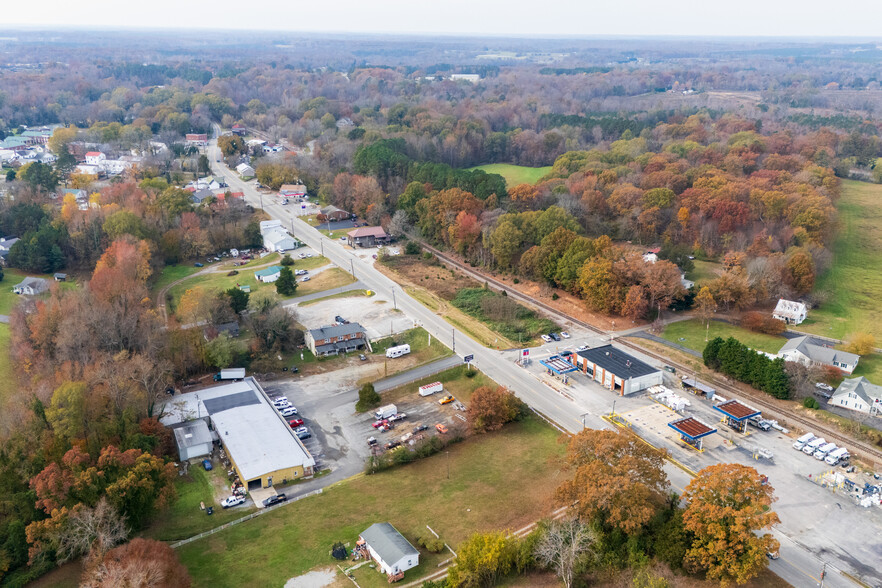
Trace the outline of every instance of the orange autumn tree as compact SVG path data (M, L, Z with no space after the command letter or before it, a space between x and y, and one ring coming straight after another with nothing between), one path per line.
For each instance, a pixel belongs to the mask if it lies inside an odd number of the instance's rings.
M768 529L780 522L777 514L769 508L775 500L774 490L758 473L754 468L737 464L717 464L701 470L685 489L683 499L686 503L683 518L685 529L693 534L694 540L685 557L685 563L693 568L705 570L708 578L717 581L724 587L733 583L744 584L757 575L768 565L767 552L778 551L778 541L769 533L759 535L758 531Z

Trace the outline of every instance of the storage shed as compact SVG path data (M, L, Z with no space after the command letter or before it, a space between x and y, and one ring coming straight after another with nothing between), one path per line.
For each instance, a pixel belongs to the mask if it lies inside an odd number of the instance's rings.
M373 524L359 536L365 543L369 553L387 575L394 575L417 566L419 562L419 552L388 522Z
M212 439L207 422L202 418L182 423L173 429L180 459L182 461L209 455L212 449Z

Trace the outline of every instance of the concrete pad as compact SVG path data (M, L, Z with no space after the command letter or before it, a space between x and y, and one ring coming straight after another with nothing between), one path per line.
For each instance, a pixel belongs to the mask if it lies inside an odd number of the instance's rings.
M268 488L262 488L250 491L249 493L251 497L254 501L255 505L260 509L264 508L263 501L268 498L277 494L275 488L270 487Z

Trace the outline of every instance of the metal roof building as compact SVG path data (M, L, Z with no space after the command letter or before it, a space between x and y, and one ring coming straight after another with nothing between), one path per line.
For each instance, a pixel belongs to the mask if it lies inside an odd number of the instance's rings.
M621 395L631 394L653 386L662 384L663 378L661 370L652 366L629 354L611 345L606 345L577 352L576 364L578 368L603 386Z
M717 431L693 417L687 417L668 423L668 426L679 433L682 441L688 445L700 451L702 450L702 438L707 436Z
M712 408L725 415L727 425L738 432L744 432L746 428L746 421L750 418L761 415L761 411L755 409L733 399L714 406Z
M384 523L376 523L360 534L362 540L366 543L369 552L386 574L393 575L419 565L419 553L389 522Z
M191 459L205 456L211 453L213 440L206 421L201 419L182 423L173 429L180 460L185 461Z

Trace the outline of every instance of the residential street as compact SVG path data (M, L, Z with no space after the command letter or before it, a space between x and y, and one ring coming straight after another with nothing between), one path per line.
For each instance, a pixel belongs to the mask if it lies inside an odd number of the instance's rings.
M456 356L450 360L458 364L465 355L474 355L473 364L495 381L513 391L532 408L571 432L576 432L585 426L598 429L610 426L599 416L611 410L614 397L600 397L608 399L609 406L600 411L595 401L592 406L577 396L568 396L558 393L538 378L525 376L524 370L515 364L519 354L515 351L494 351L481 346L410 296L398 285L373 267L371 260L364 260L342 246L339 241L328 239L276 202L275 197L263 194L263 209L274 218L282 220L294 236L317 251L321 250L329 260L355 276L362 285L390 298L394 288L398 308L435 337L454 350ZM817 584L822 564L814 554L797 543L783 539L780 559L772 562L771 569L794 586L809 586ZM216 141L212 141L207 153L215 174L224 175L232 189L244 192L246 201L257 209L262 199L253 182L244 182L224 166L216 162L220 157ZM825 586L843 587L856 585L851 579L828 566ZM675 489L680 490L689 482L688 474L671 465L668 469ZM550 344L531 351L531 355L541 356L565 344ZM780 513L783 523L792 523L793 528L803 528L803 521L789 521L786 513ZM609 337L594 335L591 339L593 344L608 341ZM408 373L399 377L413 377ZM840 562L843 567L849 564Z

